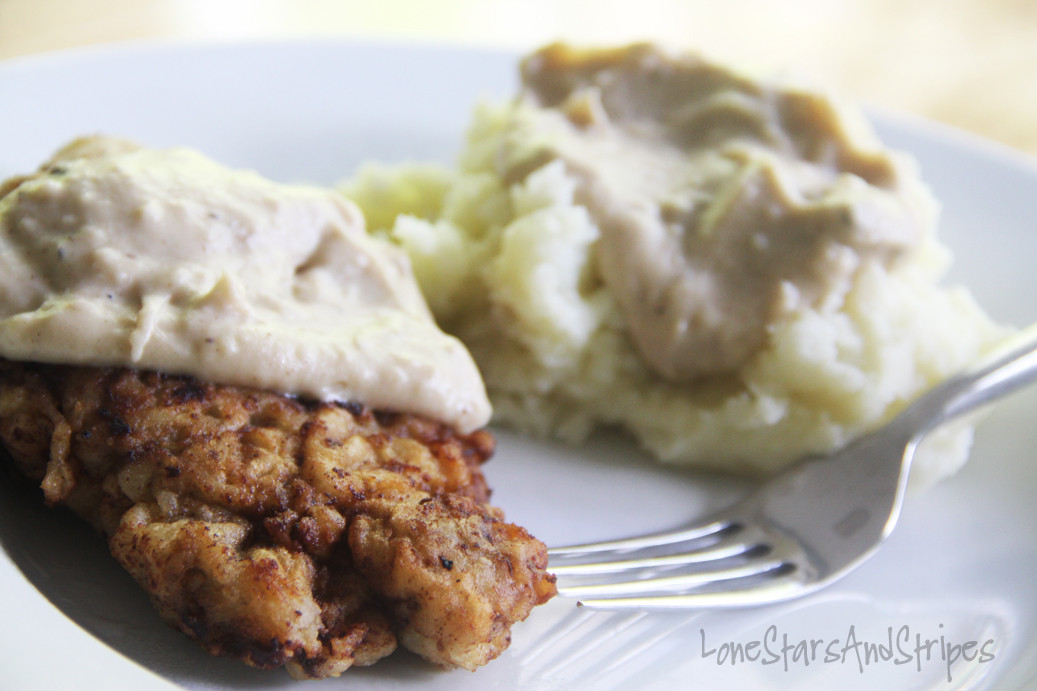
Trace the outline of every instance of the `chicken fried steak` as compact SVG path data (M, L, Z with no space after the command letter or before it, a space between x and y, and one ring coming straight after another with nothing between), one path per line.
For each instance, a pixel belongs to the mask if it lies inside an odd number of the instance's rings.
M211 653L237 657L258 668L285 666L295 678L336 676L353 665L368 665L391 653L399 643L440 666L474 669L499 655L509 644L511 626L556 592L544 545L487 503L489 492L479 466L493 454L494 440L485 430L463 435L446 426L412 415L383 414L358 405L307 402L271 393L134 370L35 364L0 360L0 441L19 470L41 485L47 504L69 506L107 535L112 554L144 587L166 621L198 641Z

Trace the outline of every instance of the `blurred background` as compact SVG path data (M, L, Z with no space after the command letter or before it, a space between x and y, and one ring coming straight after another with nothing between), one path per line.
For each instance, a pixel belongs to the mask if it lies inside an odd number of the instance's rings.
M103 43L143 39L232 40L333 37L414 41L497 47L521 52L557 38L579 43L619 43L649 39L770 70L798 72L866 103L939 121L1037 156L1037 0L651 0L0 0L0 59Z

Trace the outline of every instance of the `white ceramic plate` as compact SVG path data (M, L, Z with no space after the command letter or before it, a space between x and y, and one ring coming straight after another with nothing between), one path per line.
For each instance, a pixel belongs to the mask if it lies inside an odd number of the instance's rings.
M817 596L790 604L745 611L655 614L591 612L558 598L515 628L512 646L501 658L475 673L437 671L405 652L368 669L348 671L345 679L306 684L306 688L447 689L699 688L1017 688L1037 683L1037 502L1037 465L1032 462L1037 395L1029 392L1007 401L981 425L973 457L964 472L907 504L900 527L878 555L841 583ZM154 146L191 145L230 165L252 167L278 180L334 183L365 159L451 161L477 98L505 98L514 87L515 57L447 48L372 44L308 43L216 46L127 46L11 61L0 66L0 178L32 169L67 139L90 131L124 135ZM107 555L102 540L68 514L41 508L6 475L0 483L0 599L4 620L0 632L0 688L145 688L167 680L191 688L296 686L284 673L253 670L232 661L210 658L186 638L160 624L143 594ZM497 504L551 545L672 526L732 498L738 483L660 468L607 438L577 449L529 442L503 433L498 454L487 468ZM915 153L945 207L942 233L959 258L952 279L967 282L996 319L1022 324L1037 319L1033 259L1037 254L1037 170L1029 160L931 125L884 116L877 119L887 142Z

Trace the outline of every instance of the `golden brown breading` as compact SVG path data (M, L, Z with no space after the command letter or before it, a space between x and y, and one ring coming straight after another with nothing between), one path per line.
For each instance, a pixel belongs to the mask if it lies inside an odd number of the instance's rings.
M235 656L257 667L287 666L293 677L316 678L337 675L353 665L369 665L393 651L398 642L441 666L475 669L507 648L510 628L556 592L543 545L486 503L489 492L479 466L493 454L493 439L486 431L460 436L446 426L412 416L380 414L356 405L310 404L279 395L130 370L0 362L0 442L23 473L40 482L48 504L66 504L107 535L113 556L145 587L165 620L196 639L211 653Z

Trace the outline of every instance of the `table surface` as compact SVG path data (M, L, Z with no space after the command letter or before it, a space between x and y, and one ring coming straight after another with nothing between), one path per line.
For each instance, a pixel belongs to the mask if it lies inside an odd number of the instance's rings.
M0 59L108 42L145 39L237 40L261 38L351 38L404 40L501 47L524 51L554 39L593 44L654 40L761 68L796 72L833 88L858 101L940 121L1037 156L1037 0L747 0L449 0L0 0Z

